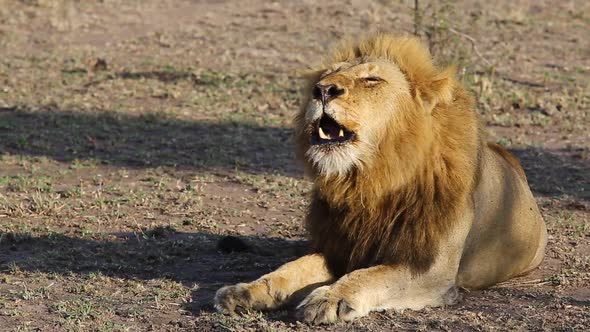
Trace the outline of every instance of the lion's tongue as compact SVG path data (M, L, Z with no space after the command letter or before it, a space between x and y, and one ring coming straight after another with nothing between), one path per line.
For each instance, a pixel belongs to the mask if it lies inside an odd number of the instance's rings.
M323 121L319 127L319 137L323 139L330 140L335 139L339 137L344 137L344 133L342 129L338 124L333 121Z

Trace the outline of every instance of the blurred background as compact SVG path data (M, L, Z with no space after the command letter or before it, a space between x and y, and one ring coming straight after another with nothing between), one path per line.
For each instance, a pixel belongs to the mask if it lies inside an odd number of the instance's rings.
M330 330L444 330L529 329L582 330L590 328L590 129L590 1L393 1L129 0L0 0L0 327L7 330L154 331L185 330L310 330L292 319L290 312L254 313L235 319L214 314L210 303L215 290L225 284L251 280L306 251L302 223L310 187L292 153L291 120L301 100L300 72L318 63L338 38L359 36L378 31L419 35L441 65L456 64L460 80L476 95L477 110L488 129L490 138L519 156L549 227L550 237L546 260L533 274L486 291L471 293L457 307L402 313L375 313L352 324L326 328ZM217 247L219 238L228 235L235 235L243 242L235 248Z

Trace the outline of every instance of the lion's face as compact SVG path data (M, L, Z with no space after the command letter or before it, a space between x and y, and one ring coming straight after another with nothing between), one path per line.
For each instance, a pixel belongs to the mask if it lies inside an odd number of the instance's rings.
M410 88L408 82L398 67L390 62L382 61L356 63L339 63L323 73L312 87L311 96L304 112L303 134L308 136L309 145L304 155L318 172L325 176L344 174L353 168L361 168L369 166L382 141L389 123L396 118L396 112L402 112L402 107L410 97Z

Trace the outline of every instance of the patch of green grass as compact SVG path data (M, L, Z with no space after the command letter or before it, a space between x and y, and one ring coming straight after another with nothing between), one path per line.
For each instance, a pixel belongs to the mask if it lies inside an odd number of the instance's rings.
M560 210L555 214L554 218L556 227L566 230L569 235L573 238L578 239L582 239L590 234L590 225L585 221L583 217L581 218L577 212L569 210Z
M532 124L538 126L545 127L551 123L552 119L548 116L538 111L534 111L531 115L532 120Z
M31 175L10 175L8 176L0 176L0 186L4 186L7 191L16 192L30 192L34 191L45 192L49 192L53 191L53 181L52 177L47 176Z
M236 82L235 78L233 81L231 77L220 72L212 71L203 71L195 75L194 79L196 84L202 86L209 87L220 88L232 83ZM238 83L237 86L239 87L248 86L243 84Z
M31 233L24 233L20 232L16 233L12 232L0 232L0 244L15 244L24 242L29 240L33 237Z
M52 310L58 314L67 321L72 321L77 323L95 319L97 314L94 304L90 300L84 299L77 299L69 301L62 301L57 303L52 306Z
M33 193L26 199L29 203L27 207L28 212L32 214L51 216L58 215L62 210L65 206L60 199L60 194L46 194L39 192Z
M171 225L168 225L164 226L157 226L151 229L143 230L141 231L143 239L160 239L167 238L176 233L176 229L172 226Z
M70 188L58 191L58 192L62 198L82 198L84 195L84 191L82 187L83 186L78 185Z
M496 141L496 143L504 147L508 147L512 144L511 143L510 139L506 138L507 137L502 137Z
M20 284L21 288L17 291L10 291L19 298L23 300L28 301L38 299L49 299L54 292L53 286L52 282L45 286L35 287L37 288L32 288L28 286L26 282Z

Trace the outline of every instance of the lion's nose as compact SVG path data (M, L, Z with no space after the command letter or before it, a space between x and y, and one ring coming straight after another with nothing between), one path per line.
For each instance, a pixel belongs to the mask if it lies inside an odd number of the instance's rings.
M340 88L334 84L324 85L320 84L316 84L312 91L314 99L320 100L324 105L333 99L345 93L345 88Z

